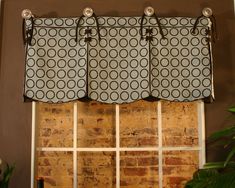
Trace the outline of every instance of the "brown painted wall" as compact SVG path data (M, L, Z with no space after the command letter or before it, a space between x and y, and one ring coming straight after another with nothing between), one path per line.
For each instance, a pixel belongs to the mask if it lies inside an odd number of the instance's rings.
M235 47L234 42L235 22L233 14L233 0L169 0L158 0L154 1L138 0L79 0L81 1L73 0L68 1L62 0L43 0L39 1L33 0L5 0L3 6L3 22L1 22L1 50L0 73L0 156L10 162L15 162L17 166L11 186L13 188L28 188L30 184L30 154L31 132L31 105L23 102L22 94L24 71L24 52L21 34L21 11L26 8L31 9L34 14L40 16L62 17L79 16L85 6L90 6L95 10L97 15L117 15L122 16L141 15L145 6L151 5L157 10L157 14L161 16L175 16L179 15L192 16L198 16L202 8L206 6L210 6L214 12L218 22L218 31L221 38L214 47L214 59L215 89L216 101L212 104L206 105L207 132L210 133L214 130L225 126L227 113L225 111L227 107L235 103L234 97L235 93ZM208 159L212 159L214 155L210 155Z

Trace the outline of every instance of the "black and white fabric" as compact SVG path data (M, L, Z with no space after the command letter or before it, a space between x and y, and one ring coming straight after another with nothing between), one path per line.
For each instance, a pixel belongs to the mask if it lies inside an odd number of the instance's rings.
M146 17L141 27L141 17L98 17L99 30L94 16L93 18L82 18L77 28L78 18L34 18L32 28L32 21L26 22L26 29L33 29L33 34L31 44L27 43L26 48L26 62L24 95L26 99L54 103L68 102L74 100L90 99L106 103L114 103L119 104L132 102L141 99L163 99L173 101L191 101L199 99L204 99L213 98L212 67L212 63L208 22L207 18L201 18L193 35L192 30L196 19L184 17L164 18L160 18L161 28L165 38L161 35L156 19ZM143 37L141 37L141 28L143 32ZM78 40L75 40L76 35Z

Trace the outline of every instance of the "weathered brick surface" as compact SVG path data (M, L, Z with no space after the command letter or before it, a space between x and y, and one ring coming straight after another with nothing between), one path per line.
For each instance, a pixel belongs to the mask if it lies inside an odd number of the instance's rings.
M157 116L157 103L155 102L148 102L140 100L140 101L135 102L130 104L126 104L120 105L120 123L121 147L136 147L153 146L157 146L158 141Z
M78 102L78 147L115 147L115 106L113 105L107 105L92 101L87 103L82 102Z
M73 143L73 105L72 103L64 104L54 104L38 103L37 108L38 113L37 114L37 128L38 138L37 142L39 147L72 147Z
M158 186L158 152L136 151L134 152L121 152L121 187L126 188L157 188Z
M120 127L121 147L158 147L157 102L138 101L133 103L120 105ZM115 147L115 105L111 105L101 104L93 101L88 103L78 102L78 139L77 141L78 147ZM42 147L73 147L73 103L53 105L40 103L38 106L38 127L37 146ZM197 146L198 142L197 107L196 103L178 103L162 102L163 146ZM121 152L120 163L121 187L126 188L158 188L158 152L142 151L133 151L131 152ZM78 152L78 185L82 188L115 188L116 180L115 158L116 156L115 152ZM37 171L37 175L45 177L45 188L72 188L73 178L73 152L38 152ZM164 188L181 188L184 184L192 175L198 166L198 151L165 151L163 154L163 182Z
M116 154L113 152L79 152L78 155L78 187L85 188L111 188L115 187L115 167L116 163L115 158Z
M199 159L198 152L196 151L165 151L167 152L163 152L163 187L166 188L183 188L187 180L191 179L192 176L194 172L198 169Z
M46 178L45 179L45 188L72 188L73 182L73 156L72 152L38 152L37 155L38 158L37 163L38 164L37 169L37 176Z
M162 116L163 138L163 145L166 146L197 146L198 144L198 124L197 107L197 103L195 102L186 103L168 102L163 102L162 105Z

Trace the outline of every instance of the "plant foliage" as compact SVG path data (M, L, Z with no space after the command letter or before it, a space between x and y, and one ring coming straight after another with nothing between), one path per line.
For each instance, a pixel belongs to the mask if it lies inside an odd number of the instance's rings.
M234 161L235 153L235 125L234 125L214 133L207 139L213 144L223 145L223 148L228 150L228 152L227 156L225 160L221 162L216 162L206 163L203 168L204 169L200 169L194 173L192 180L188 181L185 187L186 188L235 188L235 159ZM230 112L235 116L235 107L232 107L227 110ZM225 151L220 151L223 152Z
M8 163L6 166L6 170L5 168L3 175L3 179L1 180L0 181L0 188L8 188L8 183L9 185L10 178L12 175L13 171L15 167L15 165L10 166Z

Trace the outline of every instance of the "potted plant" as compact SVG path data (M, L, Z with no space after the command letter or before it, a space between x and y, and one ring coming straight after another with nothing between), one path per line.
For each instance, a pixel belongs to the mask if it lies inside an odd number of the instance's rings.
M188 181L185 187L186 188L234 188L235 186L235 158L234 160L235 154L235 125L234 125L230 127L214 133L207 140L214 144L216 144L215 143L223 146L224 151L222 149L221 152L224 152L228 151L227 158L223 161L206 163L203 168L204 169L200 169L194 173L193 178L192 180ZM231 112L234 117L235 117L235 107L231 107L228 111Z
M0 158L0 188L8 188L9 183L10 179L11 176L15 167L13 166L15 165L10 166L9 164L5 162Z

